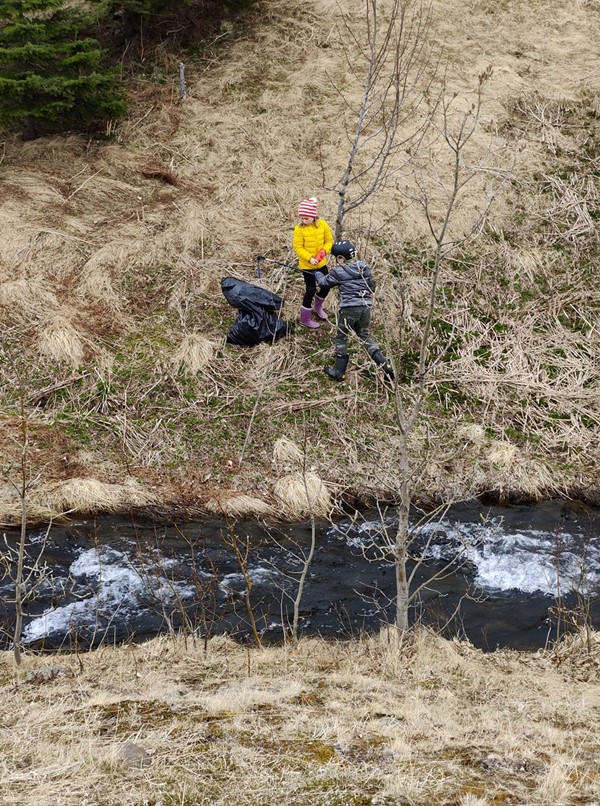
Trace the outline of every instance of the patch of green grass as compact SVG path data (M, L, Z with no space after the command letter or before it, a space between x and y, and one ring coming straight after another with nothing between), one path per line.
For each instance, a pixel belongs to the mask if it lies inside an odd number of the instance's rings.
M88 448L92 442L91 433L94 424L87 415L76 411L72 412L63 411L58 413L55 419L54 424L58 426L62 432L74 441Z

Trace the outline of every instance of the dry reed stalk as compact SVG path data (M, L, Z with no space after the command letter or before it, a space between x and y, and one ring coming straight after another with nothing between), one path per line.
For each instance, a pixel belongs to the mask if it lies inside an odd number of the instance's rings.
M353 398L345 396L339 396L334 398L326 398L318 400L305 400L284 402L272 404L270 408L273 413L294 412L306 411L313 409L321 409L324 403L342 403Z

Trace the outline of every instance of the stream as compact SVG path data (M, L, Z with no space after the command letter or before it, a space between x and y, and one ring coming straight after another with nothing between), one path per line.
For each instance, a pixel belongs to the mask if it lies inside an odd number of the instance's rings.
M311 540L311 522L274 527L242 520L233 527L220 520L164 523L104 516L28 531L26 544L27 598L24 609L23 644L33 649L81 649L127 640L139 641L172 630L185 630L203 637L226 633L239 640L252 639L252 622L265 641L281 641L291 622L298 581ZM454 506L430 521L413 514L411 554L422 561L407 566L414 574L411 589L417 593L410 609L411 621L420 620L450 637L458 636L489 652L504 646L528 651L549 645L561 633L584 621L600 628L600 512L580 504L550 501L531 506L487 507L476 501ZM395 574L386 547L395 534L396 518L391 508L384 513L365 511L358 518L316 522L316 546L300 604L299 633L345 639L394 620ZM14 627L14 577L19 530L3 529L0 592L0 648L9 649Z

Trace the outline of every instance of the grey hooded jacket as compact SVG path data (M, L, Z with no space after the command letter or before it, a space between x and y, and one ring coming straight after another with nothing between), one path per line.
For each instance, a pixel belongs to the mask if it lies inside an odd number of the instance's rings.
M369 266L362 258L350 263L338 264L326 275L320 272L315 272L315 279L320 288L327 289L334 287L339 287L339 308L355 306L372 306L372 295L376 288L376 284Z

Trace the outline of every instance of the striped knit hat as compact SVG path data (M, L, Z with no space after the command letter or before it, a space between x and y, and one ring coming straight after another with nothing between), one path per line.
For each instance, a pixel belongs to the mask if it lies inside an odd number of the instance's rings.
M317 218L317 208L318 202L315 197L311 197L311 198L303 200L300 204L298 210L298 216L303 217Z

